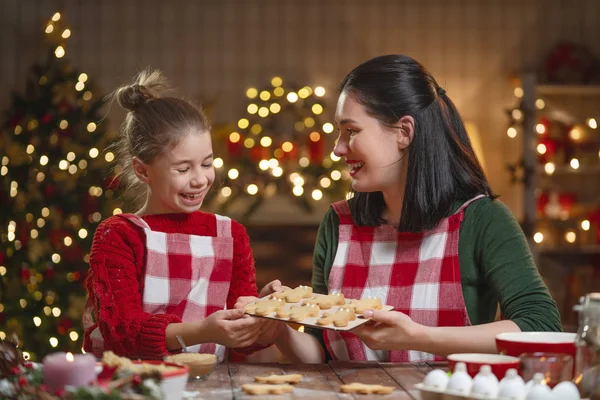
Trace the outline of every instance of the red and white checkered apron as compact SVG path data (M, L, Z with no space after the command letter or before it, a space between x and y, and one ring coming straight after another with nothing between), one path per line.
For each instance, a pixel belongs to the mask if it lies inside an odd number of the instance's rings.
M338 248L329 277L328 293L342 292L346 298L363 299L372 296L380 298L384 304L393 305L395 310L404 313L418 323L429 326L471 326L462 291L458 252L459 232L465 209L470 203L484 196L480 195L466 202L451 216L442 220L436 228L424 233L412 233L398 232L393 226L387 225L372 227L354 225L348 201L334 202L333 207L340 219ZM443 360L444 358L423 352L409 350L397 351L371 350L353 333L324 330L324 340L333 359L348 360L370 360L400 362L409 362L429 360Z
M175 314L184 322L201 320L215 312L226 308L226 301L232 276L233 242L231 231L231 219L216 214L217 237L152 231L147 223L141 218L132 214L122 214L121 216L143 229L146 237L146 262L143 287L143 311L152 314ZM225 346L213 343L205 343L200 345L190 346L186 350L193 352L217 354L220 362L224 360ZM101 354L103 350L103 339L97 326L90 336L95 354Z

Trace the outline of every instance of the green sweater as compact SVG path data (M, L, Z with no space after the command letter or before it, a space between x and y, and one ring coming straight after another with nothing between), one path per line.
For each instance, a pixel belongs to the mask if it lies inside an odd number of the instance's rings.
M550 295L535 265L526 240L518 223L508 208L501 201L484 198L472 203L466 208L464 218L460 228L458 250L463 293L469 317L473 325L494 322L498 304L504 318L515 322L522 331L562 331L560 317L556 304ZM313 257L312 287L315 293L327 293L329 274L337 251L339 218L331 207L321 222Z

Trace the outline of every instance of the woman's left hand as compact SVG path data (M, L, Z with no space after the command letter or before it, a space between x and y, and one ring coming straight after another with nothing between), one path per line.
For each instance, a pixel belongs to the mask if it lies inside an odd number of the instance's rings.
M418 342L424 340L424 326L417 323L404 313L393 311L368 310L362 315L366 318L370 318L371 321L350 331L357 336L370 348L374 350L418 350L423 346L418 346Z

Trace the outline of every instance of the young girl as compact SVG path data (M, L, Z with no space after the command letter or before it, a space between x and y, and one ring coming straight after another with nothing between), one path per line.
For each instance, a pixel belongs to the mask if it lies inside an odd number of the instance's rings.
M320 363L325 357L324 348L333 359L397 361L432 360L451 353L466 352L496 353L495 334L511 331L561 331L558 311L537 270L520 226L507 208L497 200L475 155L459 113L445 91L419 63L407 56L389 55L367 61L350 72L342 84L336 112L339 135L334 152L348 163L355 195L350 201L335 202L321 223L315 250L312 284L315 293L342 292L346 298L378 297L396 309L392 312L368 311L366 316L374 320L346 334L328 330L310 330L312 337L279 325L270 338L291 360ZM495 322L498 303L503 317Z
M198 211L215 178L209 121L200 109L186 100L173 97L161 97L158 92L167 86L159 71L143 71L133 84L115 91L116 101L128 111L118 144L125 176L140 186L146 202L135 214L116 215L102 222L95 233L90 259L90 270L86 284L89 296L88 306L84 316L84 349L99 356L106 350L134 358L159 358L182 347L177 337L181 337L190 350L215 354L223 361L225 347L244 348L256 342L265 324L257 319L246 316L233 306L239 296L256 296L255 271L249 239L243 226L228 218ZM248 353L260 347L254 346L242 351ZM95 323L89 314L93 306Z

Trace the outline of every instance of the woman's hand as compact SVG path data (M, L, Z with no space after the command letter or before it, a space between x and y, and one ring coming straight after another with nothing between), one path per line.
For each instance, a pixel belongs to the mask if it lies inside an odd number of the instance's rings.
M234 309L230 310L221 310L214 313L202 320L198 322L198 334L202 339L198 342L218 343L231 348L237 348L249 346L256 342L261 333L262 323L259 319L245 315L243 309Z
M368 310L362 315L366 318L370 318L371 321L350 331L357 336L370 348L374 350L416 350L420 348L417 344L423 336L424 326L417 323L404 313L392 311Z

